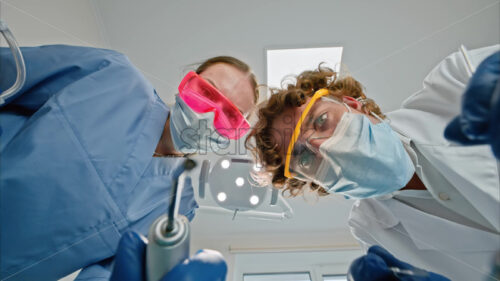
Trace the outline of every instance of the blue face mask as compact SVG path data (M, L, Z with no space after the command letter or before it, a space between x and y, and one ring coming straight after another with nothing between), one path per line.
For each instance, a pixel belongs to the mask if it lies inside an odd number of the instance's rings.
M412 177L415 171L413 163L404 148L399 138L385 121L373 125L366 115L347 112L343 115L332 136L320 145L319 150L323 158L316 172L315 181L332 193L339 193L354 198L368 198L388 194L403 188Z
M202 114L194 112L178 95L175 98L176 102L170 113L170 131L174 146L177 151L187 154L188 153L205 153L209 151L215 152L228 147L229 143L229 139L219 134L213 127L214 113L212 112Z

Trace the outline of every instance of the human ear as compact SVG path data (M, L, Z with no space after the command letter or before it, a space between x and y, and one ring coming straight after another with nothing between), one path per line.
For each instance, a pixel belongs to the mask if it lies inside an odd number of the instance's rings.
M348 105L348 106L357 110L358 111L362 111L362 103L355 99L355 98L348 96L343 96L342 98L344 103Z

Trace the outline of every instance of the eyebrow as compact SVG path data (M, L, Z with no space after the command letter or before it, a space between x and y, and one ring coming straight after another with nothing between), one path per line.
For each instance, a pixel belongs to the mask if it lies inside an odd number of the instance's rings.
M221 91L212 80L208 78L203 78L218 90ZM245 116L244 112L237 106L234 104L235 103L231 101L231 102L238 110L243 116Z
M311 122L312 122L314 118L313 118L315 114L318 109L319 105L319 103L315 103L310 110L307 115L305 120L304 121L306 122L304 122L306 126L309 126Z
M217 89L219 90L215 83L210 79L208 78L204 78L204 79Z

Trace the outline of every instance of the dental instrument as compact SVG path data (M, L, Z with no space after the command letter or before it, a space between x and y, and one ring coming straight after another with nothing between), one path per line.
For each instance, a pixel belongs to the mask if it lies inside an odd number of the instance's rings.
M184 171L178 178L174 180L171 193L170 202L167 214L161 216L153 222L150 228L148 237L149 241L146 252L147 281L158 281L178 264L189 257L190 228L188 219L185 216L178 214L179 204L187 172L193 169L197 165L193 160L187 159L184 164Z

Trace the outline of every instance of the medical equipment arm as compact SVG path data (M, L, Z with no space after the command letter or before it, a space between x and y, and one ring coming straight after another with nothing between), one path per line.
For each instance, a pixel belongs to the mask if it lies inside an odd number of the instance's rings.
M422 269L417 268L409 264L399 260L382 247L376 245L369 248L367 254L353 261L349 269L348 276L348 280L361 281L389 281L393 280L414 281L450 281L448 278L432 272L428 272Z
M196 254L180 263L176 266L160 280L163 281L171 281L176 280L181 281L185 280L214 281L224 281L227 271L227 266L222 255L219 252L211 250L199 250ZM146 258L146 252L147 240L136 233L132 232L125 233L120 241L115 259L115 263L110 281L141 281L146 280L146 270L145 266Z
M15 62L16 68L16 80L10 88L6 89L0 88L0 106L5 103L5 100L15 95L20 91L25 82L26 76L26 70L22 54L20 50L17 42L14 36L11 32L6 23L0 19L0 32L5 38L8 44L13 56Z
M490 144L496 157L500 159L500 59L500 52L496 52L488 57L480 64L470 80L465 91L462 102L462 110L461 114L450 122L445 131L445 137L451 140L464 144Z
M24 59L26 70L26 78L24 84L14 96L8 97L3 105L11 103L24 107L25 109L35 111L51 97L69 85L94 73L100 71L110 64L110 57L122 56L124 61L126 59L122 54L110 50L71 46L59 45L48 45L50 46L28 47L24 47L20 48ZM12 86L15 82L17 78L16 61L12 55L9 48L0 48L0 92Z

